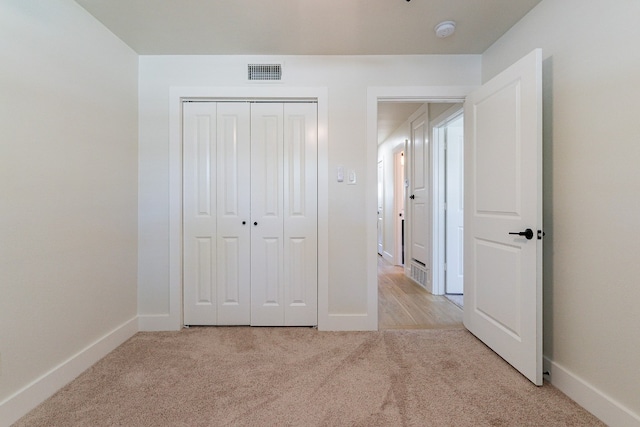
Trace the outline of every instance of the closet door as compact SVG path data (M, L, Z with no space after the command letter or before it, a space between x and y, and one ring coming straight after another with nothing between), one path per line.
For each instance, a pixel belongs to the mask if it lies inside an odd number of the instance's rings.
M251 181L251 272L252 279L251 290L251 324L258 326L276 326L284 324L283 254L284 199L283 174L283 104L266 103L251 105L251 162L252 166Z
M250 261L250 134L249 130L250 108L248 103L189 102L183 105L184 132L183 139L183 220L184 224L183 237L184 324L189 325L230 325L250 323L250 274L248 265Z
M187 325L202 325L217 324L216 256L216 177L215 173L216 157L216 103L195 103L189 102L183 104L183 259L184 322Z
M284 278L284 326L304 326L317 325L317 105L312 103L284 105Z
M217 211L217 297L218 325L248 325L250 321L250 230L250 103L218 103L217 110Z
M209 325L308 326L317 324L317 113L315 104L192 102L184 104L184 189L184 324L189 325Z
M252 166L252 234L251 239L252 303L251 324L265 326L308 326L317 324L317 110L316 104L286 103L282 104L253 104L252 109L252 146L251 150Z

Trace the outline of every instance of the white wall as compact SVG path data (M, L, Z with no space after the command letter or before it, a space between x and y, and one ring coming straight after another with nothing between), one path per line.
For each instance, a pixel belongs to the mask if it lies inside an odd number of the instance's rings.
M5 0L0 3L0 291L0 425L7 424L96 360L90 357L61 374L49 375L61 365L124 325L135 325L136 307L137 235L137 55L71 0L51 0L44 2Z
M483 77L485 81L536 47L543 48L544 120L544 222L547 233L544 246L544 354L551 361L552 381L570 394L573 398L612 425L623 425L623 420L611 418L606 405L593 405L596 399L576 390L580 390L580 383L624 412L624 407L635 414L628 419L640 426L640 285L640 166L640 126L638 102L640 98L640 27L637 22L640 12L640 3L636 0L596 1L566 0L544 0L483 55Z
M140 61L140 107L139 262L139 314L150 320L167 314L170 306L169 255L169 94L170 87L246 87L246 64L252 62L284 62L284 82L279 84L288 87L328 87L329 215L328 219L329 235L328 249L329 279L328 311L332 314L367 314L367 255L376 249L366 247L365 209L367 169L377 171L376 165L366 165L367 141L367 88L371 86L476 85L480 79L480 57L473 56L360 56L348 57L320 56L255 57L241 56L141 56ZM355 169L358 175L358 185L336 183L334 171L337 165Z

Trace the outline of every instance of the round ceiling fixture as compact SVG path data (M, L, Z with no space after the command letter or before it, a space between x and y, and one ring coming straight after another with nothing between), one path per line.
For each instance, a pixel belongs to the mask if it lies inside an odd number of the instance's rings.
M442 38L448 37L454 33L456 25L454 21L445 21L436 25L435 29L434 29L437 36L437 37Z

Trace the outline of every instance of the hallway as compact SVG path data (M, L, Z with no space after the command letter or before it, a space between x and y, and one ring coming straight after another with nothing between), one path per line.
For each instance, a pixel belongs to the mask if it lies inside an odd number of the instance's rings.
M432 295L404 275L402 267L389 264L382 257L378 257L379 329L463 329L463 311L444 296Z

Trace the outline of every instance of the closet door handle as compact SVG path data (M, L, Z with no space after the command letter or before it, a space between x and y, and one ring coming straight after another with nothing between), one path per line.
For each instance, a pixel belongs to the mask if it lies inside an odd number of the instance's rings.
M246 221L242 221L242 225L246 225Z
M259 224L256 222L254 222L253 225L256 226Z

